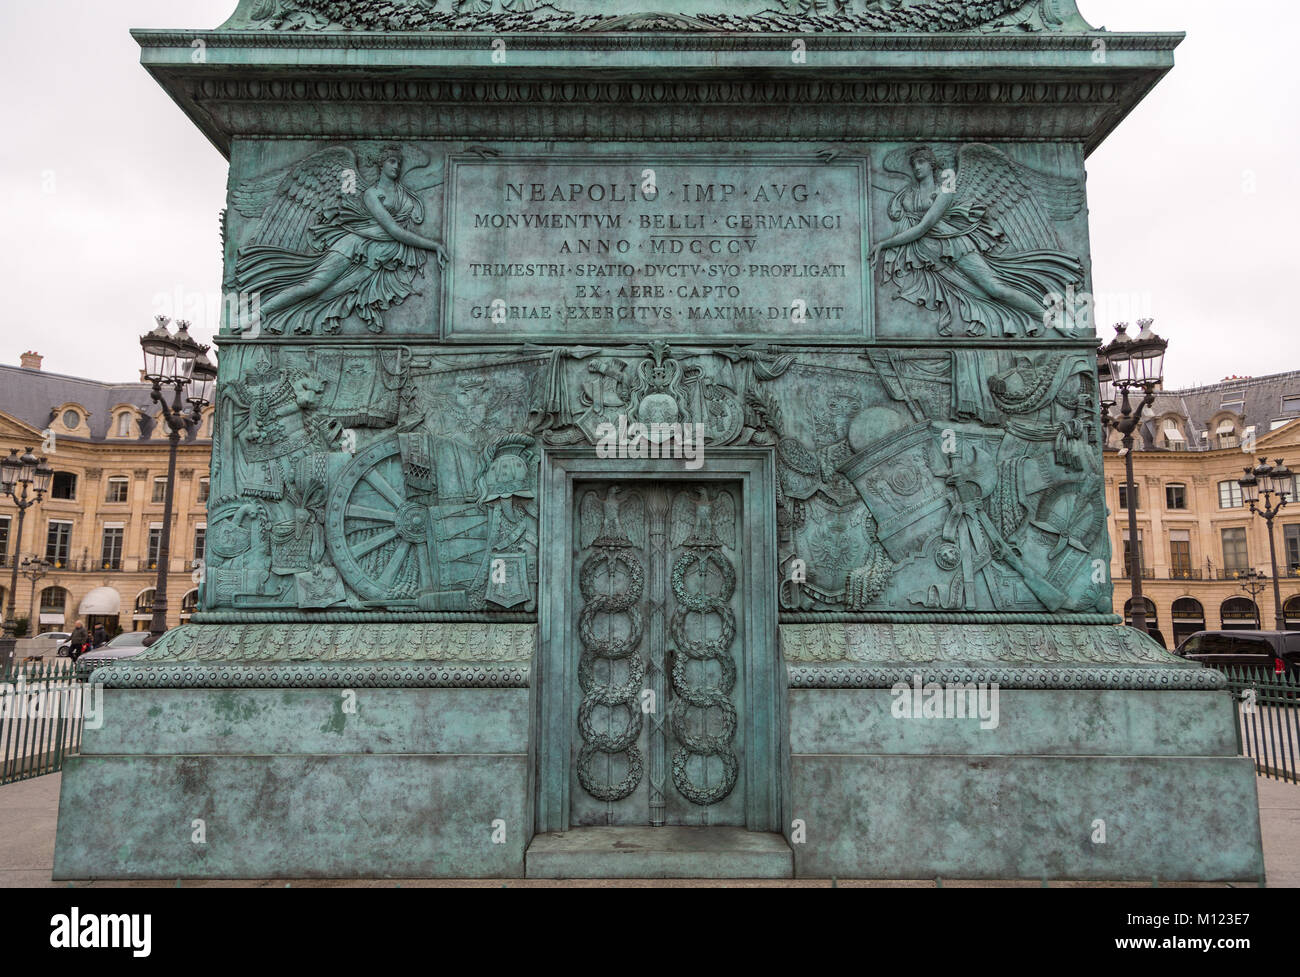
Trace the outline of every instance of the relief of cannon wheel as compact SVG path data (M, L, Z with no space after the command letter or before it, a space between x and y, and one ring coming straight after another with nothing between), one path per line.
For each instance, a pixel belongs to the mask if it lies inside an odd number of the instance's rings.
M367 602L408 603L430 610L460 609L468 606L469 592L474 589L487 545L488 518L479 506L468 500L440 503L433 494L409 490L404 478L398 440L385 439L357 453L339 475L328 497L326 513L326 539L333 561L346 583Z

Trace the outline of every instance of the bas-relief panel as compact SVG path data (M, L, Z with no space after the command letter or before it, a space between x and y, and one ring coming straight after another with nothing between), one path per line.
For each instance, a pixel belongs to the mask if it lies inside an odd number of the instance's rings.
M477 353L389 343L372 347L250 343L226 346L214 457L204 607L453 610L534 609L537 583L537 474L542 445L589 445L613 467L641 457L676 456L688 474L710 450L742 445L772 446L777 462L782 607L792 610L952 610L1105 611L1110 599L1092 357L1059 351L874 349L863 352L749 345L724 348L651 345L536 347Z
M879 340L995 342L1004 339L1064 340L1093 335L1087 299L1090 265L1081 150L1073 145L911 144L700 144L668 157L659 146L637 144L334 142L240 141L233 156L226 243L227 332L282 336L407 336L467 343L594 341L606 338L859 344Z
M638 437L651 424L685 450L698 430L705 452L728 446L771 446L777 462L782 607L791 610L1109 610L1093 357L1048 348L1079 324L1031 313L1032 296L1086 281L1086 220L1077 150L1072 147L915 146L707 147L661 165L671 180L647 195L633 147L479 145L240 142L233 164L225 281L246 303L233 306L222 351L204 608L531 611L537 604L537 470L543 444L614 448L611 467L673 445ZM668 283L645 280L651 257L590 254L604 237L653 249L658 230L688 253L662 262L698 266ZM799 294L813 294L812 309L853 308L853 326L762 315ZM692 339L665 338L619 309L659 306L688 321ZM847 273L781 289L748 266L802 269L840 263ZM840 225L820 232L861 249L839 263L818 253L804 217L820 212ZM550 310L560 328L511 325L512 309ZM633 274L599 283L576 266L634 264ZM627 219L616 235L566 224L582 216ZM742 259L691 253L730 240L752 251ZM579 332L567 321L579 307L611 313ZM731 309L738 302L752 314L691 320L689 309ZM736 300L695 299L700 286L737 288ZM914 349L873 346L870 336L931 341ZM454 290L488 264L493 288ZM550 281L513 270L552 264ZM521 217L499 236L492 215ZM448 204L448 180L471 173ZM1043 349L998 342L1038 336ZM499 290L504 314L485 298Z

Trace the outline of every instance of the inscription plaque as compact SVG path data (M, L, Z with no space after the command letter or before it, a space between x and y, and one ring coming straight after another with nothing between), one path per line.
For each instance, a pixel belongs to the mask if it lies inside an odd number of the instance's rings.
M637 164L598 157L452 157L449 168L446 242L452 258L445 277L444 339L457 342L570 341L653 338L669 340L708 335L723 341L767 340L848 343L872 339L866 159L696 157L674 161L647 157Z

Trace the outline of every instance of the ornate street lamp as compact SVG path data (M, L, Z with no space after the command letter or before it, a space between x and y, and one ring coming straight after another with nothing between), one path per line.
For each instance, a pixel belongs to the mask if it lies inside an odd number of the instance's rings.
M1274 519L1289 502L1294 491L1295 477L1293 472L1285 466L1283 459L1275 459L1275 464L1269 464L1268 458L1261 458L1259 465L1252 469L1246 467L1244 477L1238 481L1251 512L1265 519L1267 525L1275 605L1275 626L1278 631L1286 631L1284 614L1281 599L1274 534Z
M15 603L19 566L18 554L21 550L23 527L26 510L41 501L50 486L53 472L44 458L37 458L30 447L20 456L18 449L11 449L9 456L0 461L0 491L14 502L18 510L18 516L13 550L14 554L10 588L3 626L3 638L10 641L16 637Z
M1240 572L1237 578L1239 582L1240 589L1251 596L1253 602L1257 602L1259 595L1267 588L1266 575L1252 568Z
M38 626L36 608L36 585L38 581L46 576L54 564L44 559L33 556L22 559L21 569L23 577L31 582L28 627L28 637L34 636Z
M206 355L210 347L199 344L188 333L189 322L178 321L176 333L169 332L167 317L157 316L156 327L140 339L145 364L144 377L152 383L151 399L162 407L162 417L169 431L169 465L165 492L163 524L158 553L157 576L149 637L144 640L149 646L167 631L167 584L170 555L170 541L177 453L182 431L189 432L201 422L203 409L212 403L217 372ZM175 390L169 405L163 388Z
M1115 340L1097 351L1103 427L1121 433L1126 470L1126 497L1128 513L1130 550L1129 571L1132 593L1131 616L1133 628L1147 632L1146 611L1142 590L1142 558L1137 526L1137 493L1133 467L1134 433L1139 429L1144 411L1154 403L1156 389L1162 381L1164 356L1169 342L1151 331L1152 319L1139 320L1140 331L1137 337L1128 337L1126 323L1117 324ZM1134 403L1130 397L1130 391L1141 389L1142 397ZM1119 396L1118 415L1113 413Z

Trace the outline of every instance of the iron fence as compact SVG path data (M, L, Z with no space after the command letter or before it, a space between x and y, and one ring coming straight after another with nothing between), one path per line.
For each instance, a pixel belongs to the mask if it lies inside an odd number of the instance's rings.
M84 724L83 696L90 694L85 685L76 680L73 663L65 658L27 663L16 661L0 671L0 785L60 771L65 756L79 750Z
M1300 766L1296 763L1300 752L1300 676L1293 670L1282 674L1241 666L1213 666L1225 675L1236 702L1241 738L1242 753L1254 760L1259 775L1300 784Z

